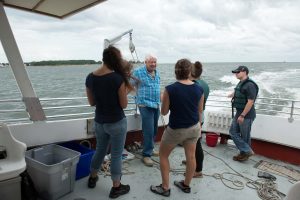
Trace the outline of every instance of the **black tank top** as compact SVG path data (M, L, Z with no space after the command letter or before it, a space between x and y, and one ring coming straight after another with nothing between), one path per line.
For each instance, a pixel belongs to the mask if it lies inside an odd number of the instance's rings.
M203 93L203 90L198 84L186 85L179 82L176 82L166 87L166 89L169 95L170 105L169 107L170 109L169 126L174 129L191 127L199 122L199 102Z
M114 72L100 76L95 75L92 73L89 74L86 79L86 87L90 89L93 93L96 104L95 117L95 121L99 123L111 123L116 122L124 118L125 116L124 112L121 106L120 107L118 92L119 89L124 80L119 74Z

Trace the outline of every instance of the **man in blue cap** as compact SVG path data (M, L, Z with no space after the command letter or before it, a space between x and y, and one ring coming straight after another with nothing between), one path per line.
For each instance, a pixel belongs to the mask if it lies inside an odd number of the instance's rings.
M255 155L251 147L251 127L254 120L256 116L256 113L254 104L257 97L258 91L259 89L256 83L248 77L249 69L245 66L240 66L231 72L235 74L236 78L240 80L233 93L228 97L232 97L232 109L236 108L236 113L233 118L231 126L229 132L231 137L239 151L239 155L233 156L233 160L242 162L248 160L250 156Z

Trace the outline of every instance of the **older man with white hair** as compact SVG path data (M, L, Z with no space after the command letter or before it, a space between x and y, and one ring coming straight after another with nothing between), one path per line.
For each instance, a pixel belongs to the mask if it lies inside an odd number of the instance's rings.
M153 167L153 162L150 156L158 156L158 152L154 151L154 141L157 133L158 127L159 110L160 100L160 77L158 72L156 69L157 63L157 59L154 55L150 54L145 57L145 65L138 68L134 70L133 75L139 81L136 81L136 92L137 96L136 101L141 115L142 121L143 143L143 161L146 166Z

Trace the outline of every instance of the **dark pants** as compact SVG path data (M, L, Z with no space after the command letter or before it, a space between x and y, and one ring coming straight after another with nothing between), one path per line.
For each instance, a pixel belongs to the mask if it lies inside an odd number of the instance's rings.
M203 167L204 154L203 151L201 143L201 138L199 138L196 145L195 158L196 156L196 172L201 172Z

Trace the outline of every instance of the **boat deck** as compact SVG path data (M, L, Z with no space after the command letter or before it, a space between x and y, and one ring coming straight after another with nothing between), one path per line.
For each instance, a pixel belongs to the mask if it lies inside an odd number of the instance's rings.
M248 161L241 163L232 160L232 157L238 152L234 145L230 143L226 145L219 144L215 147L208 147L202 140L202 144L205 156L203 174L204 172L204 178L194 178L191 184L192 192L189 194L184 193L173 185L174 180L181 180L184 178L183 173L185 166L181 165L181 162L184 158L184 148L177 146L169 158L172 171L170 174L170 179L171 197L165 197L155 194L150 191L150 185L157 185L161 183L161 178L158 164L153 167L147 167L141 162L139 153L134 160L128 161L124 164L127 172L133 172L122 176L122 183L131 185L131 189L129 193L118 198L119 199L133 199L138 200L142 199L146 200L150 199L153 200L170 199L175 200L192 199L196 200L200 199L211 200L217 199L228 200L250 200L261 199L258 195L257 190L250 188L252 186L247 183L247 179L229 173L235 174L237 172L254 181L260 179L256 176L260 170L254 167L260 160L263 160L280 165L290 167L296 170L300 171L300 166L297 166L270 159L257 155L252 156ZM97 185L94 189L87 188L87 177L76 181L75 187L73 192L61 198L61 200L91 200L108 199L109 192L112 184L109 176L100 175ZM293 184L288 178L274 174L276 178L277 189L285 195ZM235 189L228 188L239 188L227 180L238 180L243 182L243 188ZM214 178L215 174L223 174L224 179ZM159 157L153 157L157 162ZM223 182L229 186L226 187Z

